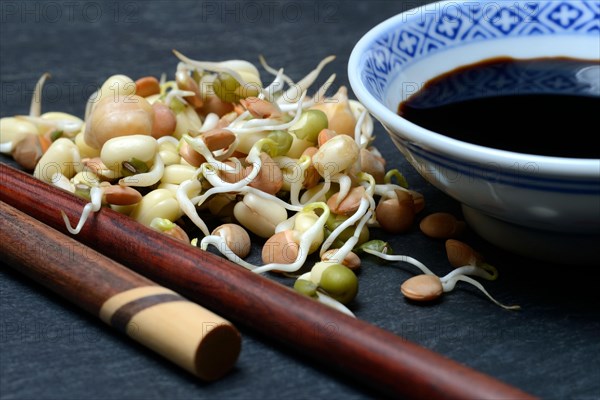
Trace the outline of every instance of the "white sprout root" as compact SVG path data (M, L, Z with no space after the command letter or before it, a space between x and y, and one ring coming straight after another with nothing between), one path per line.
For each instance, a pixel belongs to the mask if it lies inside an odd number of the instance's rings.
M331 259L335 259L342 260L350 253L359 240L360 234L363 228L371 216L372 214L372 210L368 210L361 218L359 222L356 227L352 237L347 240L342 247L335 252L331 257Z
M391 255L383 253L370 249L364 249L365 252L376 256L382 259L389 261L398 261L407 263L417 267L425 274L431 275L435 275L431 270L422 263L412 257L404 255Z
M12 152L14 145L13 147L13 142L6 142L0 144L0 152L5 154L9 154Z
M444 293L452 291L455 287L458 281L462 281L470 284L478 289L495 304L507 310L520 310L521 306L515 305L507 306L494 299L480 283L465 274L478 276L488 280L493 280L496 276L483 268L471 265L467 265L456 269L440 279ZM399 261L408 263L417 267L426 275L436 275L423 264L417 260L411 257L402 255L389 255L369 249L363 249L368 253L389 261Z
M190 179L182 182L176 192L176 198L181 209L188 218L202 231L205 236L210 236L210 231L199 215L192 200L188 196L188 191L197 191L201 190L202 186L200 181L196 179Z
M241 134L245 134L258 132L265 131L286 130L296 124L300 118L304 99L306 96L306 92L303 92L300 97L300 99L296 104L295 102L296 112L294 117L291 121L283 123L275 119L265 119L268 121L272 121L275 125L256 126L252 127L246 127L246 125L242 125L242 127L235 127L235 121L226 128L231 131L237 135Z
M92 187L90 191L90 195L91 201L85 205L81 215L78 223L75 228L72 227L68 218L64 211L61 210L61 214L65 223L67 229L70 233L75 235L80 232L91 213L99 211L101 207L103 193L103 189L100 187Z
M35 124L43 126L51 127L57 130L63 131L65 133L70 135L80 131L83 125L82 121L76 121L65 119L61 120L57 120L45 119L38 116L24 116L18 116L15 118L26 120Z
M366 214L369 207L369 201L362 197L359 207L356 212L337 227L329 236L322 245L320 251L321 256L326 252L335 241L340 234L347 228L351 226L356 222L360 220ZM356 238L356 242L358 239L358 235L361 233L355 229L355 233L352 238ZM361 227L362 230L362 224Z
M305 92L308 88L318 77L318 76L324 67L335 59L335 56L332 55L325 58L318 64L316 68L282 94L280 98L276 101L279 103L283 103L285 102L290 103L293 99L297 98L299 94Z
M356 316L344 305L338 301L327 295L318 291L316 293L318 297L318 301L339 311L349 316L356 318Z
M171 89L165 98L165 105L170 106L173 100L174 99L178 99L177 100L185 105L190 105L184 97L190 96L194 96L195 94L194 92L177 89Z
M453 290L455 286L458 281L462 281L470 284L474 286L482 292L487 297L493 302L497 305L505 309L510 310L519 310L522 308L518 305L514 305L508 306L501 303L492 297L482 285L477 281L464 274L458 273L454 273L461 268L453 271L444 277L440 278L444 292L449 292ZM481 268L470 266L465 266L468 268L474 268L479 270L483 270ZM475 273L479 276L480 272Z
M39 79L35 86L34 93L31 100L29 116L34 117L39 117L41 114L41 105L42 91L46 80L52 76L46 72Z
M249 270L253 271L258 267L254 265L247 262L242 259L231 250L227 244L226 240L222 237L217 235L208 235L201 240L200 247L203 250L207 250L208 246L211 245L215 247L218 251L228 259L233 262Z
M254 66L246 61L238 60L233 60L222 62L213 62L193 60L185 56L177 50L173 50L173 53L183 62L189 66L205 70L216 72L223 72L228 74L234 78L241 86L248 84L238 72L234 69L230 68L232 66L240 67L245 70L250 70L258 75L258 72Z
M209 113L205 118L203 124L200 129L200 133L209 131L210 130L214 129L217 125L219 121L219 117L217 114L213 113Z
M290 86L294 85L294 83L292 79L283 73L283 69L282 68L278 70L270 66L263 55L259 55L259 61L265 70L269 73L275 76L281 75L281 79L287 83Z

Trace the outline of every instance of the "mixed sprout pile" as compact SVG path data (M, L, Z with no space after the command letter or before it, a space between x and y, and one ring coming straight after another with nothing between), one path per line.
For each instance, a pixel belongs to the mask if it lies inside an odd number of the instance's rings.
M465 225L447 214L432 214L421 221L421 230L429 236L447 239L448 258L456 269L441 279L412 257L392 255L386 242L370 239L369 228L378 227L394 235L410 230L424 205L424 196L410 189L399 170L386 170L385 160L373 145L373 122L364 106L349 98L343 85L332 97L325 94L335 80L335 73L309 96L308 91L333 56L325 58L307 75L296 83L280 69L271 68L262 57L261 64L274 79L265 87L255 66L247 61L204 62L193 60L175 51L179 61L174 80L147 76L134 81L125 75L113 75L88 99L84 120L62 112L41 113L40 95L48 74L43 75L37 84L29 115L0 119L1 148L37 178L89 200L74 228L63 212L68 231L77 235L90 215L105 205L154 229L206 250L211 245L226 258L256 273L272 271L295 277L294 289L351 315L347 306L358 293L358 281L355 272L360 266L359 254L406 262L419 268L423 273L406 281L401 288L404 295L413 300L431 300L453 289L458 279L473 284L491 298L479 283L467 274L494 280L498 273L467 245L454 239ZM264 239L261 266L244 261L252 249L248 231ZM202 234L191 241L182 226L191 221ZM223 223L211 231L206 215L219 218ZM313 252L321 259L308 269L307 261Z

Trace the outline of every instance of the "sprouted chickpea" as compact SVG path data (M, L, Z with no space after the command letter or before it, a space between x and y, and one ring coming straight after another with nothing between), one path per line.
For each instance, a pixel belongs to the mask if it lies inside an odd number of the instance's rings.
M449 255L458 268L444 278L436 278L420 261L404 256L390 256L381 241L369 241L371 228L381 228L391 233L407 232L414 225L415 215L424 208L423 196L409 189L406 180L398 170L385 171L385 160L373 145L373 122L363 104L349 98L345 86L328 98L327 91L337 77L332 73L319 88L310 88L333 57L326 57L302 79L295 81L279 67L272 67L261 57L260 62L273 81L265 86L256 67L243 59L218 62L198 61L174 51L179 62L171 80L164 74L159 78L147 75L136 80L121 74L110 76L85 104L85 121L64 113L41 113L41 101L32 101L29 115L0 119L1 152L10 153L35 176L88 200L74 229L63 212L65 223L70 232L77 235L91 214L107 205L152 228L190 244L187 234L180 227L184 216L201 234L190 242L205 250L211 246L232 261L256 273L275 272L298 274L313 252L321 258L308 273L302 274L294 284L297 290L352 316L346 305L351 303L358 291L358 280L354 272L360 265L359 253L372 253L388 259L406 261L421 268L425 275L403 285L405 295L430 299L452 289L459 279L479 286L466 274L489 278L496 272L477 258L465 258L464 248L449 242ZM261 266L244 261L252 248L247 230L264 239ZM431 236L446 237L459 233L460 222L442 234L425 229ZM48 75L42 75L33 96L38 99ZM207 213L224 224L211 231Z
M88 218L92 212L96 212L100 210L102 204L102 200L103 192L102 188L96 186L91 188L89 194L90 202L85 205L80 218L75 228L73 228L66 214L61 209L61 214L65 223L67 230L72 234L77 234L80 232Z
M224 255L229 259L239 264L250 252L251 248L251 241L247 232L240 226L236 224L223 224L215 229L210 235L204 237L200 244L201 250L206 250L210 244L216 247L220 253Z

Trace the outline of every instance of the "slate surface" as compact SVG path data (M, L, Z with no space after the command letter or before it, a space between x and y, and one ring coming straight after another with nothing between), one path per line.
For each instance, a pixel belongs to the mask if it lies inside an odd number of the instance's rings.
M424 3L420 1L273 1L267 2L169 1L84 2L0 1L0 37L1 117L27 112L34 83L45 70L53 74L44 93L44 110L62 110L82 116L85 98L108 76L119 72L135 77L174 72L176 60L169 50L175 48L198 59L217 60L236 58L254 61L262 53L273 66L283 66L291 77L298 80L326 55L337 54L337 59L323 74L337 73L337 85L348 85L346 65L354 43L373 25L395 14ZM600 398L600 318L597 280L590 277L591 268L551 265L510 255L468 232L465 239L500 269L500 279L485 285L501 302L521 304L523 311L509 312L496 307L469 287L462 287L431 306L409 304L399 293L399 285L416 271L410 267L365 261L360 277L360 295L353 308L358 317L545 399ZM209 384L199 383L184 372L2 264L0 272L0 399L21 399L286 398L363 398L376 396L347 377L323 369L299 353L274 344L242 327L243 349L235 370L222 380ZM414 189L426 195L426 212L447 211L460 215L460 206L424 181L396 151L379 124L376 143L391 166L403 171ZM416 230L395 238L373 230L372 236L390 240L396 252L414 256L441 274L449 270L442 243L428 239Z

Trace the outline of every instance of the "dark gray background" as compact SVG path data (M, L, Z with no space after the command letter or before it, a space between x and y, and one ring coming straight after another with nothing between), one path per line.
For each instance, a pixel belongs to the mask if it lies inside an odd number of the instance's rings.
M173 47L192 57L206 60L245 59L256 62L259 54L297 80L328 54L338 55L336 61L326 69L321 80L335 71L338 84L348 85L346 66L353 45L368 29L387 18L426 2L420 1L315 1L226 2L177 0L108 2L92 1L45 2L0 1L0 37L1 117L28 112L32 88L43 71L53 73L44 93L44 111L62 110L82 116L86 97L111 74L122 73L134 77L175 73L176 59L170 52ZM352 308L358 317L531 393L551 399L600 397L600 324L598 280L591 278L592 268L557 266L525 259L506 253L468 232L464 240L482 252L500 271L500 280L484 284L501 302L521 304L520 313L501 310L469 287L462 286L433 305L415 305L404 300L398 285L417 271L401 264L380 265L367 259L360 273L360 294ZM243 349L235 370L222 380L205 385L40 286L2 265L0 278L0 399L162 398L362 398L376 396L344 376L323 369L298 352L280 346L242 327ZM459 205L422 180L398 153L378 124L376 143L392 167L403 170L413 188L426 196L426 212L447 211L460 215ZM450 270L442 243L426 238L416 229L407 234L393 237L374 230L371 236L389 239L396 253L414 256L442 275Z

